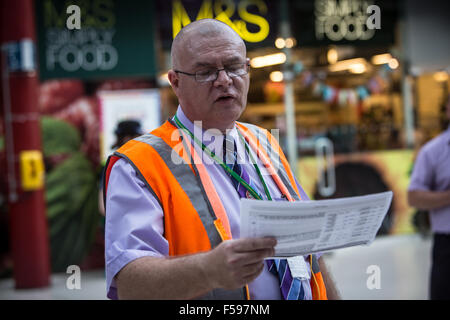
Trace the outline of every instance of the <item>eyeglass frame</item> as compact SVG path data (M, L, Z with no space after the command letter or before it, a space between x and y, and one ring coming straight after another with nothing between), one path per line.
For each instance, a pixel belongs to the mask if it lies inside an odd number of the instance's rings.
M250 64L249 61L247 61L243 63L233 63L233 65L237 65L239 64L245 66L246 66L246 73L239 75L229 76L231 75L227 72L227 68L217 69L216 68L215 74L216 76L214 80L207 80L201 81L197 80L197 73L198 71L194 73L188 73L183 71L177 70L172 70L176 73L179 73L184 74L189 76L193 76L195 77L195 81L200 83L211 82L217 81L220 71L225 71L228 77L232 78L236 77L240 77L245 75L249 73L250 68Z

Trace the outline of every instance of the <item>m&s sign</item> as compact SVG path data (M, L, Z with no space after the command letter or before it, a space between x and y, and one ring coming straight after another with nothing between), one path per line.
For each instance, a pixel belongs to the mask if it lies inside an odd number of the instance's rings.
M241 37L244 40L251 43L255 43L263 41L268 37L270 30L270 26L266 16L269 11L265 1L261 0L243 0L239 1L227 0L203 0L198 11L195 15L195 20L210 18L216 19L225 23L235 30ZM191 8L187 9L182 0L174 0L172 3L172 36L175 37L182 28L192 22L193 17Z

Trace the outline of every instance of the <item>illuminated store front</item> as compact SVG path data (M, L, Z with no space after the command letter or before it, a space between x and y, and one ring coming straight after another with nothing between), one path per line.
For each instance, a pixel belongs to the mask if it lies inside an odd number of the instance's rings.
M284 2L262 1L176 1L171 3L161 1L159 5L162 46L165 53L161 57L168 70L168 50L171 38L183 25L201 18L215 18L228 24L236 30L246 42L252 67L248 106L240 120L255 123L269 130L277 129L285 152L289 156L289 115L286 119L286 85L292 84L293 113L298 161L297 176L310 196L316 198L351 196L390 190L394 191L394 201L380 233L409 232L413 230L411 219L415 211L407 205L406 191L415 154L420 145L439 132L445 124L443 110L445 97L448 92L448 75L446 71L425 73L416 78L411 76L405 65L404 43L405 31L403 18L404 4L396 1L330 0L288 1ZM163 96L174 111L177 103L169 89ZM436 94L423 94L428 90L435 90ZM162 74L161 83L166 83Z

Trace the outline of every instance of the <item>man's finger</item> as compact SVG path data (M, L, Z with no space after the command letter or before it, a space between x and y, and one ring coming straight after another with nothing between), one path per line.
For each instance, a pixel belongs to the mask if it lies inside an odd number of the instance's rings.
M264 266L264 262L262 263L255 264L250 267L247 268L246 272L243 273L243 278L245 283L248 283L254 280L263 270Z
M271 249L264 249L255 251L250 253L246 253L247 256L244 261L243 266L248 265L260 262L266 258L274 255L274 249L270 248Z
M273 248L276 244L276 239L272 237L266 237L264 238L250 238L240 239L236 240L235 244L234 245L234 250L237 252L246 252L258 250L269 249Z
M242 269L242 276L244 277L248 277L252 275L257 272L261 272L264 267L264 261L261 261L259 262L244 266Z

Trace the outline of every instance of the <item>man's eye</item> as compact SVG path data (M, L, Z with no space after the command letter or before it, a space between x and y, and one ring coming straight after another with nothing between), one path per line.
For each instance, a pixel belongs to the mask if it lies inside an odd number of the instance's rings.
M197 75L203 76L207 76L215 73L215 69L207 69L203 70L197 71Z
M236 65L231 65L225 68L229 71L234 72L240 69L241 69L242 65L240 64L234 64Z

